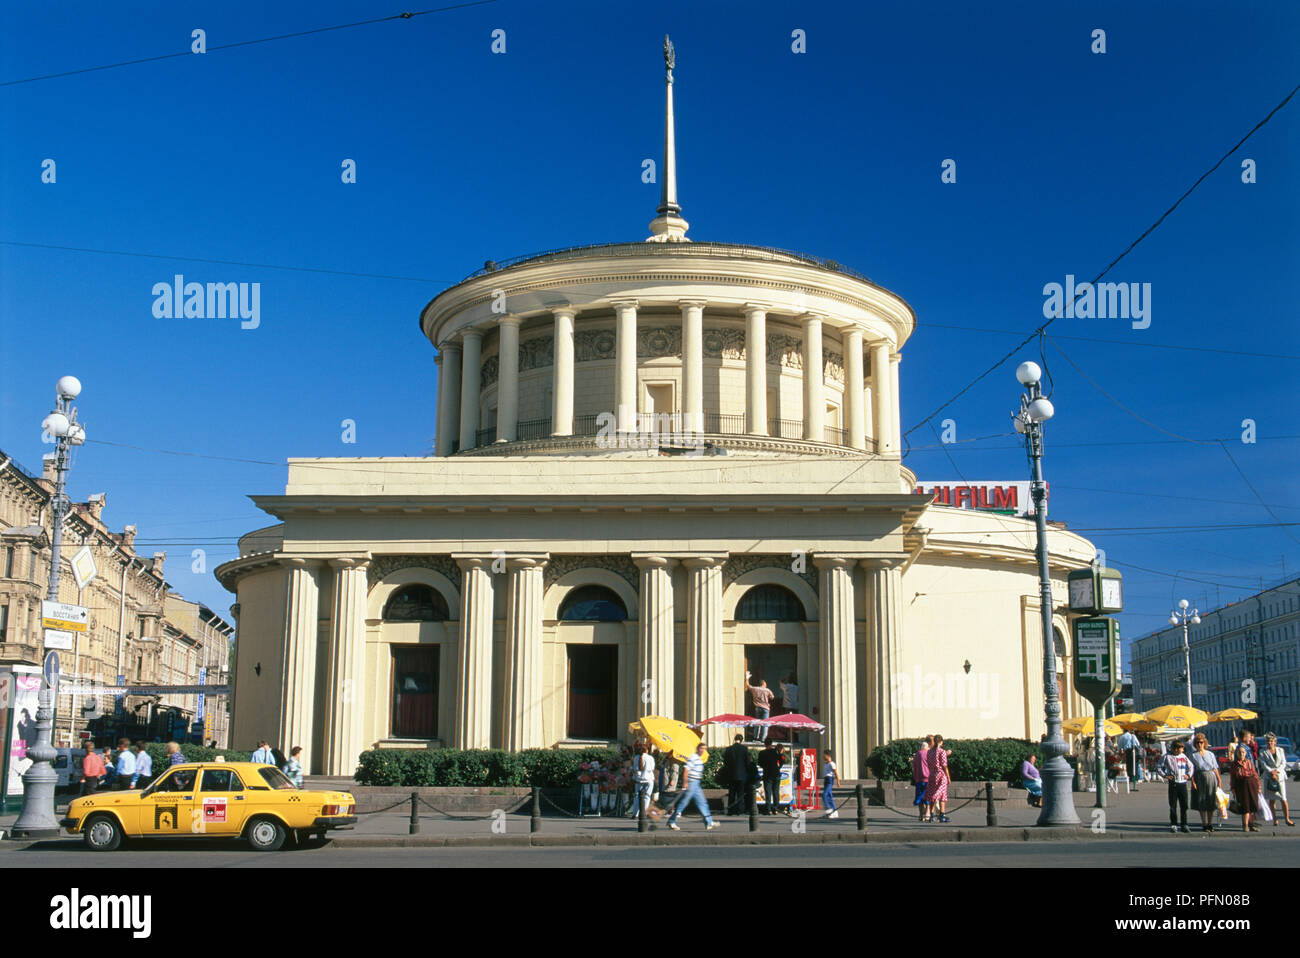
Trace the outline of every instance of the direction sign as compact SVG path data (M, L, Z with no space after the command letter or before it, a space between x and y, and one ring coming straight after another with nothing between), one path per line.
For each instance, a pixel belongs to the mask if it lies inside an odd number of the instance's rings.
M42 624L44 628L76 632L86 632L88 628L88 608L80 606L43 600L42 605Z
M1119 674L1115 666L1115 650L1118 643L1118 624L1114 619L1103 617L1077 619L1074 624L1074 682L1076 690L1087 700L1099 707L1111 698L1119 689Z
M88 583L96 577L97 571L94 561L92 552L89 546L84 546L71 558L71 565L75 581L79 589L84 589Z
M58 652L52 651L46 655L44 662L43 670L46 683L52 688L57 688L60 666Z
M63 650L72 650L74 641L74 633L66 631L53 629L46 629L44 632L44 647L48 650L54 649Z

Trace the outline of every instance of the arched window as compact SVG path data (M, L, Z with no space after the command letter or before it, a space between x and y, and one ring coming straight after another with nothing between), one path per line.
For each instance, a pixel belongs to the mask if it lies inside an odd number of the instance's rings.
M627 611L620 597L614 592L606 587L595 585L589 585L574 589L564 598L559 610L559 620L564 621L591 621L614 622L625 621L628 617Z
M400 587L388 600L383 610L382 619L390 621L446 621L450 619L447 603L441 594L430 586L421 584L413 584Z
M772 584L763 584L749 589L741 598L736 611L736 621L765 622L796 622L805 620L805 611L802 603L795 594L783 586Z

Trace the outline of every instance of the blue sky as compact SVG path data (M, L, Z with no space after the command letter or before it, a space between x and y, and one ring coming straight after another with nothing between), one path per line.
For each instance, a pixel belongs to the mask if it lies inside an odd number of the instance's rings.
M107 493L110 525L138 524L140 551L166 550L172 585L224 612L233 599L209 574L243 532L267 522L246 495L283 492L286 456L423 455L432 441L436 368L416 316L433 294L492 259L569 245L643 239L658 191L640 180L642 159L660 154L663 33L676 43L680 193L693 238L772 245L827 256L858 269L911 302L921 326L902 352L903 429L911 429L1043 321L1043 284L1090 277L1119 253L1294 86L1300 9L1289 3L1095 4L1065 11L1052 5L672 3L499 3L0 88L0 447L34 470L45 450L38 433L59 374L82 378L81 414L92 440L78 453L71 494ZM1251 485L1283 522L1298 522L1294 297L1298 253L1300 102L1293 100L1107 277L1151 285L1151 326L1138 330L1126 319L1059 319L1046 350L1057 412L1047 434L1053 517L1087 533L1127 575L1126 638L1160 626L1176 598L1215 606L1300 569L1300 527L1278 527ZM188 50L195 27L215 46L402 12L382 3L132 5L85 4L11 8L0 46L0 82ZM925 479L1023 479L1026 460L1011 438L963 441L1007 432L1018 361L1039 356L1028 346L946 409L959 441L944 451L928 425L911 432L907 464ZM178 273L190 281L261 283L261 323L154 318L152 287ZM1159 430L1195 439L1226 439L1247 483L1219 445L1182 442ZM1051 343L1059 344L1126 412L1074 370ZM119 251L163 258L58 250L14 243ZM194 548L206 549L208 574L189 571ZM356 445L341 443L341 420L356 420ZM1241 183L1241 159L1256 161L1257 183ZM490 53L492 30L506 30L506 54ZM340 182L343 159L357 161L357 183ZM941 183L941 162L957 161L957 183ZM807 53L791 52L792 30L806 30ZM1243 419L1255 420L1258 442L1241 443ZM1106 30L1106 53L1091 53L1093 29ZM274 266L384 275L380 278L268 268ZM44 159L56 161L56 183L41 183Z

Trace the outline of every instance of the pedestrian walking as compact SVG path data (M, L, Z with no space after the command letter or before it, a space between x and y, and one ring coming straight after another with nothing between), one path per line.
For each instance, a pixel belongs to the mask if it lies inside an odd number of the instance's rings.
M764 796L765 814L777 815L780 805L780 775L784 760L782 749L772 738L768 738L765 747L758 756L758 764L762 771L762 781Z
M116 780L114 784L114 789L123 790L134 788L136 765L134 754L131 750L129 740L123 738L118 741L118 752L115 759Z
M178 743L174 741L170 741L166 745L165 749L168 757L168 767L183 763L185 759Z
M1201 814L1203 832L1212 833L1215 829L1212 817L1218 808L1217 794L1221 787L1217 757L1209 750L1208 737L1202 733L1197 733L1193 740L1194 751L1189 758L1193 767L1191 805Z
M1021 772L1022 784L1029 793L1030 805L1034 807L1042 807L1042 784L1041 773L1036 765L1036 753L1030 753L1022 764Z
M638 814L643 810L648 813L655 781L655 761L648 753L644 743L638 742L636 746L632 764L632 774L638 805Z
M259 740L258 747L250 756L250 762L264 764L268 764L272 765L276 764L273 753L269 746L268 742L264 740Z
M933 737L933 746L930 750L928 760L929 775L926 796L926 803L931 806L931 812L926 821L936 820L946 824L951 821L946 815L946 806L949 788L948 753L943 749L944 739L937 733ZM937 809L938 814L936 819L934 813Z
M282 770L285 774L298 789L303 787L303 769L300 758L302 751L301 746L293 746L288 759Z
M1259 826L1253 821L1258 812L1260 783L1256 769L1251 759L1247 745L1240 744L1236 747L1230 773L1232 794L1237 806L1237 811L1243 818L1243 831L1260 831Z
M109 747L105 747L101 753L101 760L105 769L104 775L99 784L99 788L112 788L116 781L116 767Z
M933 735L927 735L912 760L913 778L915 793L913 805L919 809L918 815L919 821L924 822L930 817L930 807L926 799L929 777L929 752L933 745Z
M1140 765L1138 756L1140 744L1136 736L1130 731L1125 730L1116 740L1116 746L1124 756L1126 774L1136 792L1136 785L1140 782Z
M1283 749L1277 745L1277 735L1270 731L1265 735L1265 747L1259 751L1258 769L1264 785L1264 797L1277 822L1277 803L1280 802L1285 822L1288 826L1296 825L1290 818L1287 791L1286 755Z
M701 742L697 747L695 752L686 762L684 771L683 788L666 823L672 830L680 830L676 823L678 817L685 806L692 803L696 806L705 822L707 831L719 827L719 823L714 822L710 814L707 801L701 789L706 751L705 745Z
M723 780L728 788L726 815L736 815L744 812L744 796L746 792L748 772L748 751L743 744L743 734L736 733L733 744L726 749L723 759Z
M80 794L84 796L95 793L99 787L101 778L107 775L103 759L95 750L95 744L93 740L88 740L82 762L82 769L83 775Z
M833 788L838 780L837 764L833 761L832 752L826 749L823 753L824 760L823 771L823 804L828 809L827 818L838 818L839 814L833 798Z
M146 788L153 782L152 758L147 751L144 741L139 741L134 745L135 772L132 782L132 787Z
M754 709L755 717L762 720L767 720L770 716L771 706L775 696L773 692L768 688L766 680L760 679L757 685L750 684L751 673L746 670L746 682Z
M1189 786L1194 773L1194 765L1183 753L1185 743L1175 740L1171 745L1172 752L1164 754L1156 770L1157 774L1165 779L1168 784L1168 794L1170 825L1170 831L1188 833L1187 820L1187 812L1189 804Z

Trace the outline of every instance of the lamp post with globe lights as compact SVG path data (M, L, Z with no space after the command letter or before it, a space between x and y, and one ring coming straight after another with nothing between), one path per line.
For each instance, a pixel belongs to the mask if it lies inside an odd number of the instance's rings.
M58 755L51 742L55 701L54 690L43 681L38 696L36 741L26 753L34 762L23 776L23 795L20 813L11 830L11 837L18 839L55 837L60 833L55 813L55 792L58 776L51 763ZM81 382L74 376L64 376L56 383L56 408L42 421L42 430L54 439L55 492L52 501L51 567L47 595L49 601L58 601L63 520L70 506L65 491L72 448L85 442L85 429L77 420L77 411L73 404L81 390Z
M1183 598L1178 604L1178 609L1170 613L1170 624L1176 626L1181 625L1183 633L1183 647L1187 693L1187 707L1192 708L1192 678L1190 669L1189 624L1200 624L1201 620L1197 609L1193 608L1188 612L1190 602Z
M1015 430L1024 436L1031 469L1031 491L1037 530L1036 552L1040 582L1040 603L1043 643L1043 670L1047 737L1040 745L1044 755L1042 809L1037 822L1038 826L1061 826L1076 825L1080 822L1073 803L1073 772L1065 758L1069 748L1061 733L1061 706L1057 680L1051 581L1048 559L1046 520L1046 487L1042 474L1043 424L1054 416L1054 405L1043 395L1040 386L1041 368L1033 362L1024 362L1017 368L1016 377L1024 389L1019 410L1012 414Z

